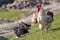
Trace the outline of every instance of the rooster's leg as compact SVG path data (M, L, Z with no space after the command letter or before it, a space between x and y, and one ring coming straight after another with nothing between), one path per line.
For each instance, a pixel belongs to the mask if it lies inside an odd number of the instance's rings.
M43 35L43 31L44 27L42 24L39 24L39 27L41 31L42 36Z

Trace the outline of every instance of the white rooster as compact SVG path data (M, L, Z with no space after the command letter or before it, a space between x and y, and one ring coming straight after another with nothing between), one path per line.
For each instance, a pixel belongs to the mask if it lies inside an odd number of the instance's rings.
M40 30L43 30L45 27L47 30L48 33L48 28L50 27L52 22L53 22L53 13L49 11L46 13L45 12L43 8L41 6L40 9L38 13L37 20L38 21Z

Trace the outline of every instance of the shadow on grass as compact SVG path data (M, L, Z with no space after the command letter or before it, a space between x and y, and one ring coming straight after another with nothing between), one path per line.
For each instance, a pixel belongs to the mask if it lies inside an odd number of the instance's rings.
M52 31L56 31L60 30L60 28L55 28L51 29Z
M7 40L9 39L2 36L0 36L0 40Z

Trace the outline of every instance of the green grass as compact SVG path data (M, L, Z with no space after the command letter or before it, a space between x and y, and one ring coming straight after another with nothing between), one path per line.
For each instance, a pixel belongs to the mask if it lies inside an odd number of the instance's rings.
M51 29L50 27L48 34L45 29L44 31L43 29L43 35L41 35L41 31L39 29L38 24L37 24L32 27L31 28L29 31L31 33L27 34L21 36L23 37L16 39L15 36L17 35L13 34L10 34L4 37L7 38L9 40L43 40L41 39L46 40L60 40L60 12L58 15L57 13L54 17L54 22L52 24ZM1 38L0 40L2 40Z
M0 11L0 18L9 18L7 19L17 20L15 19L22 17L20 16L21 14L28 15L29 13L29 11L24 10L26 11L23 11L19 10L21 11L17 10L19 11L15 10L12 10L8 11Z

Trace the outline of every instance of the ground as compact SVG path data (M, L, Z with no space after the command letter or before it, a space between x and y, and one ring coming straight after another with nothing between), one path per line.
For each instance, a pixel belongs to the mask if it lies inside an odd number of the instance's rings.
M20 10L12 10L8 11L0 11L0 18L4 18L15 19L19 18L21 14L27 15L28 13L29 15L29 12L25 10L24 11Z
M3 18L13 20L18 20L16 19L20 18L29 14L29 11L25 10L14 10L6 11L2 10L4 11L0 11L0 18ZM0 21L1 24L3 22L1 21Z
M17 35L13 34L15 33L9 34L3 37L3 39L1 37L0 40L5 40L5 39L8 40L43 40L41 39L46 40L60 40L60 13L59 13L55 15L54 18L54 22L53 22L51 27L48 31L48 34L45 29L43 31L43 35L41 35L41 31L39 29L38 24L36 24L30 28L29 33L30 31L30 33L23 35L21 35L23 36L17 39L14 37Z

